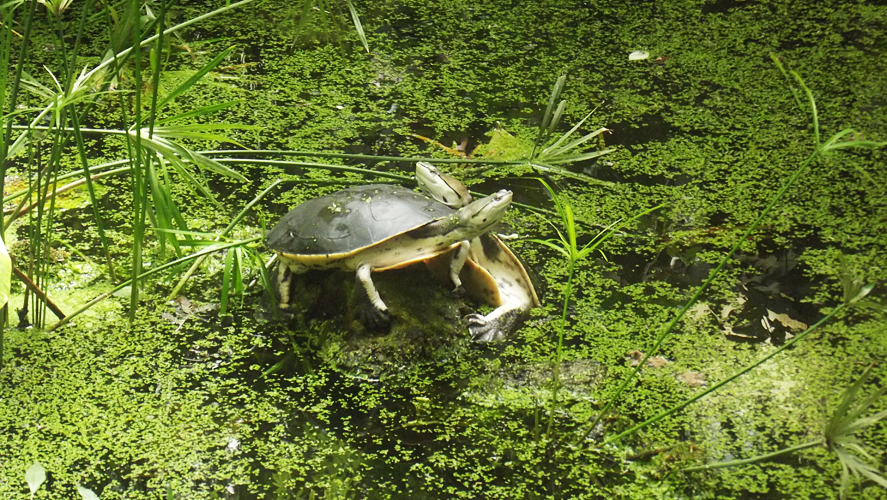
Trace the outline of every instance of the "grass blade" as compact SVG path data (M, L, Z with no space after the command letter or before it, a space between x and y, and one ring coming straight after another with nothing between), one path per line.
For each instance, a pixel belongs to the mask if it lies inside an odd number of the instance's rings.
M242 182L248 182L248 180L242 175L216 161L199 154L167 140L162 137L154 136L152 139L140 133L132 133L131 135L140 137L143 142L145 147L164 157L174 165L179 165L183 167L182 160L188 160L200 167L221 175L233 178ZM143 129L140 129L141 132L147 132Z
M178 157L172 156L165 157L166 158L175 171L189 183L191 187L209 200L219 208L220 205L211 191L190 172L187 167Z
M528 241L543 245L560 253L569 259L570 256L569 252L561 245L555 243L551 240L532 239L528 239Z
M573 141L562 147L549 151L548 154L551 157L556 157L576 147L601 134L610 130L606 128L602 127ZM572 133L572 131L568 133Z
M540 133L549 129L549 125L551 122L553 108L555 103L559 97L565 85L566 75L561 75L556 81L551 94L545 111L543 115L543 120L540 126Z
M547 148L542 151L539 156L543 157L549 154L552 150L556 148L567 139L589 118L594 111L590 112L567 132L560 137L556 142Z
M2 234L0 234L0 308L4 308L7 303L9 298L11 287L11 278L12 262L4 243Z
M530 157L534 159L536 150L547 138L548 129L551 122L552 112L554 108L554 104L558 99L565 85L566 75L564 74L557 79L552 89L547 106L543 115L543 119L540 123L536 141Z
M366 37L361 23L356 9L353 4L351 0L346 0L346 3L352 18L353 23L357 32L359 38L365 49L368 54L370 51Z
M553 165L557 165L576 162L596 158L615 151L615 149L608 149L606 150L591 152L577 155L546 160L546 163Z
M235 100L209 105L198 109L189 111L170 117L159 119L155 121L155 127L164 125L168 123L213 113L225 109L243 102L242 98ZM250 126L243 125L242 127L249 128Z
M220 304L220 315L224 315L227 310L229 295L231 275L232 275L234 248L231 248L226 251L225 263L224 265L222 286Z
M161 109L174 99L189 89L198 81L218 65L230 54L234 48L233 46L224 50L184 82L172 91L158 103L156 109Z
M561 119L566 105L567 100L561 100L558 106L548 127L548 133L551 134L555 130Z

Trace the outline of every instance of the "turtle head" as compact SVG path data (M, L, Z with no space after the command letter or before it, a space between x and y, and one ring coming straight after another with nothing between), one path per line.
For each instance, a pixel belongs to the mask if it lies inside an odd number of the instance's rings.
M421 190L439 202L444 204L452 208L457 208L464 207L470 203L472 198L466 186L458 180L448 175L441 172L434 166L426 162L417 162L416 167L416 178Z
M483 233L502 218L510 205L512 198L512 192L508 190L503 189L493 195L477 200L462 208L458 211L457 216L460 220L460 225L467 231L473 234L478 235Z

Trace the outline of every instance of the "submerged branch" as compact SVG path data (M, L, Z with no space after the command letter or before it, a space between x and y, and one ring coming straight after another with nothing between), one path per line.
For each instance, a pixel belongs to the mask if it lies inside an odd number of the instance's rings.
M39 288L27 275L15 266L13 264L12 269L13 273L39 300L43 301L58 319L63 320L66 316L57 305L50 300L44 291Z

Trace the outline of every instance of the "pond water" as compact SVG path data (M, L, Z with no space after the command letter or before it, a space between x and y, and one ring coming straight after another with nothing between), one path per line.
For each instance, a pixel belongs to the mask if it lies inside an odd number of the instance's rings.
M230 46L231 55L163 110L163 117L234 99L237 103L193 122L251 125L218 132L255 151L206 153L249 181L204 172L197 181L218 197L212 203L168 164L168 190L189 230L218 235L260 191L283 179L233 230L232 239L259 237L301 201L354 184L391 181L412 187L413 158L431 158L478 193L513 189L516 204L496 229L534 277L543 302L503 343L470 343L464 316L491 308L450 292L421 265L380 273L374 279L394 318L391 331L369 332L353 319L353 276L314 272L300 281L297 312L276 319L251 253L240 254L245 293L220 310L225 264L224 251L211 255L173 301L167 298L190 263L146 280L132 321L128 296L111 296L58 329L6 327L0 383L0 498L27 498L26 469L39 460L49 476L34 498L74 498L80 484L104 500L122 498L838 498L842 462L822 444L767 460L700 472L683 468L759 456L819 439L843 392L874 362L862 395L885 385L885 300L887 212L885 149L838 151L805 167L813 142L805 92L780 72L770 53L803 78L816 100L823 140L850 126L857 141L887 139L884 104L887 7L874 2L673 2L647 5L557 1L545 2L355 2L370 51L360 44L346 2L252 3L182 29L165 49L170 56L158 81L140 88L143 104L173 89ZM82 189L61 199L51 227L35 214L10 226L3 237L22 269L37 240L53 233L54 250L41 285L68 314L123 280L109 278L91 200ZM610 130L580 145L582 153L614 148L609 154L557 165L527 166L553 84L565 73L563 117L549 143L593 112L569 141L605 126ZM124 172L97 179L97 199L116 272L128 276L134 223L131 178ZM530 239L556 238L562 226L539 177L573 208L580 247L615 221L629 221L570 272L563 255ZM878 282L861 306L845 309L795 345L710 395L617 440L613 437L697 395L790 342L843 304L848 287ZM36 18L25 70L50 86L41 65L57 69L63 52L52 36L51 16ZM654 351L658 338L787 181L800 168L806 169ZM96 100L83 126L116 130L135 104L113 93ZM85 134L92 166L125 158L129 147L120 135ZM97 10L76 66L96 66L107 49L106 15ZM40 154L24 151L9 161L4 196L49 158L50 142ZM143 255L146 270L174 259L174 248L149 228ZM858 435L873 458L885 459L887 427L882 420ZM207 1L173 7L167 24L194 18L223 4ZM175 139L195 151L239 147L186 135ZM74 38L82 4L62 17L66 43ZM887 499L887 490L868 480L854 495ZM118 85L133 100L134 65L128 64ZM14 280L10 312L23 308L25 287ZM68 170L79 165L75 148L65 148L59 165ZM365 168L388 176L333 169L287 161ZM246 247L265 261L273 254L258 241ZM630 373L645 354L652 354L635 378ZM563 308L567 279L572 279L571 301ZM637 49L650 52L648 59L628 60ZM163 217L151 204L150 221ZM881 397L869 411L886 409ZM16 10L17 32L25 14Z

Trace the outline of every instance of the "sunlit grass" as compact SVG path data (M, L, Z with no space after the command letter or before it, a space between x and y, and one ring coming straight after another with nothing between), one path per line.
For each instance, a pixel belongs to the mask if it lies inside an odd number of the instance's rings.
M530 239L529 241L543 245L559 253L567 262L567 280L563 295L563 303L561 319L558 329L558 339L556 351L553 360L553 387L549 412L549 420L546 432L546 439L550 439L555 412L558 408L558 398L560 383L560 366L563 359L563 343L569 305L573 292L573 279L577 264L600 247L613 233L643 216L659 209L662 205L646 210L624 221L616 221L607 226L581 247L578 244L577 228L571 204L559 196L548 183L540 179L540 181L549 193L554 203L556 211L560 219L561 228L551 223L558 237L546 240L538 239Z
M127 34L127 41L116 38L107 57L94 68L83 67L76 73L73 67L91 1L84 6L73 51L67 50L60 23L56 35L60 54L58 71L45 68L55 87L48 87L23 71L24 64L17 64L10 95L13 106L3 118L4 137L2 154L7 159L26 155L31 180L18 206L0 225L0 235L15 218L27 214L38 222L31 225L32 257L36 265L29 266L35 273L34 286L46 289L49 276L47 254L51 238L55 205L55 188L60 185L62 150L73 139L82 168L81 176L88 190L95 221L112 281L116 278L98 202L92 183L94 175L88 165L83 133L122 134L127 138L132 199L133 238L131 280L140 275L147 218L164 250L167 243L181 256L177 237L162 229L188 229L171 195L172 171L197 193L214 201L214 195L191 169L196 168L245 182L241 174L180 144L181 139L233 142L214 131L245 127L228 124L193 124L193 120L230 107L234 102L212 104L172 116L161 116L165 107L188 90L230 54L230 49L222 52L167 95L159 96L159 79L165 36L208 16L222 13L250 2L246 0L167 28L165 24L167 3L143 16L137 2L128 2L122 16L113 7L108 10L109 33ZM154 83L150 101L144 113L140 93L118 88L120 74L128 59L149 45L150 78ZM111 95L117 96L123 123L132 123L125 131L84 129L80 125L96 100ZM28 10L20 60L27 60L28 39L35 12L32 2ZM14 107L20 90L26 91L44 105L21 109ZM49 141L52 145L47 160L32 153L39 141ZM142 64L134 64L131 81L136 90L142 87ZM56 18L65 10L68 2L43 2ZM3 5L3 19L11 25L18 1ZM14 122L28 115L28 124L12 141ZM7 30L2 52L9 67L11 30ZM138 301L138 280L132 286L130 314L134 314ZM43 325L42 308L34 307L32 323ZM6 96L8 74L4 74L0 87L0 95ZM128 96L135 100L134 113L130 118ZM25 204L35 199L37 204L27 209Z

